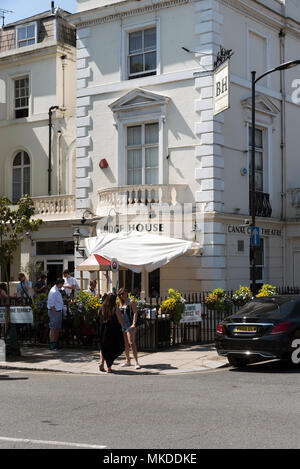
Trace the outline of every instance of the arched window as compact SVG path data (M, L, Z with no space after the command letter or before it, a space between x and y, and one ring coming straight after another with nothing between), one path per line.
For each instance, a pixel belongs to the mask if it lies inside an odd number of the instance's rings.
M12 187L12 203L16 204L21 197L26 194L30 194L30 159L28 155L25 151L20 151L15 155L13 162Z

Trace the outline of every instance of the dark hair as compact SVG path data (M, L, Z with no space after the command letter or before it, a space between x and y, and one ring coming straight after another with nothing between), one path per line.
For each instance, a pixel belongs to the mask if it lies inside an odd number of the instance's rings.
M47 279L47 275L45 274L41 274L40 277L40 279Z
M3 283L0 284L0 290L4 290L7 294L8 293L7 286L7 284L3 282Z
M126 288L120 288L118 291L118 296L122 295L123 294L127 294L128 296L128 292Z
M70 274L68 269L66 269L63 271L63 275Z
M55 281L56 285L60 284L64 284L64 280L61 278L57 278L56 283Z
M108 322L112 318L115 313L116 309L116 295L112 293L109 293L106 297L103 303L102 308L103 322Z
M21 281L21 278L26 276L25 275L24 273L19 273L18 278L19 281Z

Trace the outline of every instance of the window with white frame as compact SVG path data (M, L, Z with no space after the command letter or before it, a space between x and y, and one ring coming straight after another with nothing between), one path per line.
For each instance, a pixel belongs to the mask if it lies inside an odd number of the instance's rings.
M30 24L19 26L16 29L16 44L17 48L20 48L26 46L31 45L36 43L36 23L30 23Z
M14 116L16 119L26 117L28 117L29 113L29 76L20 78L14 80Z
M127 127L127 143L126 147L127 161L127 185L153 184L158 184L159 180L159 126L157 122L153 123L149 123Z
M30 195L30 159L28 154L25 151L21 151L16 154L13 161L12 176L12 203L16 204L21 197L26 194Z
M255 192L264 192L264 135L261 129L256 128L255 131ZM249 187L251 192L252 174L252 127L249 127Z
M128 62L127 66L128 74L128 78L131 79L145 76L154 75L157 73L157 26L147 27L148 28L128 32L128 56L127 58Z

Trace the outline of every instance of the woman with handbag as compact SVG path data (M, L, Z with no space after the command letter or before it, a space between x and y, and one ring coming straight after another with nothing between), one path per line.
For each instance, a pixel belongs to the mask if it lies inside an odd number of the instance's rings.
M119 308L123 314L124 322L122 327L123 331L125 347L125 352L126 362L121 365L123 367L131 366L130 355L130 347L131 347L133 354L135 362L135 369L139 369L141 368L138 361L138 355L135 340L135 331L137 320L138 315L137 308L135 303L132 299L128 298L128 293L126 289L122 288L118 292L120 303Z

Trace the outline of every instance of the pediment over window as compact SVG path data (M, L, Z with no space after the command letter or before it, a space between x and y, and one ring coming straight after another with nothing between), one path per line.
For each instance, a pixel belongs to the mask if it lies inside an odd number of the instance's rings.
M274 104L272 100L264 95L256 95L255 100L255 106L256 112L260 112L261 113L272 117L276 117L280 112L280 111L276 105ZM251 97L241 101L242 106L246 109L252 109L252 99Z
M136 109L145 108L150 108L154 106L163 106L167 104L170 98L162 95L156 94L139 88L129 92L108 106L113 112L128 111Z

